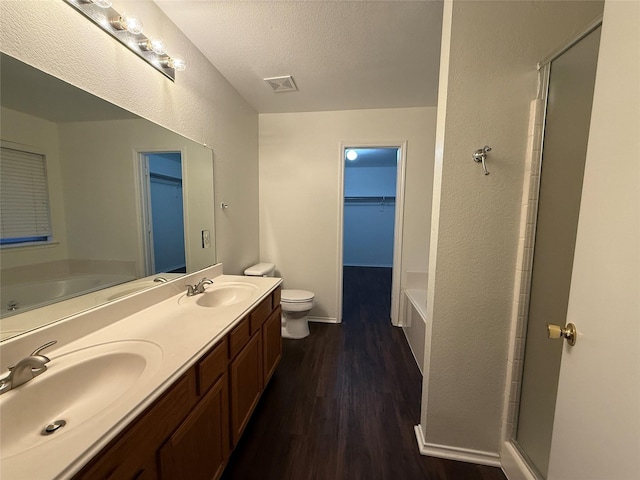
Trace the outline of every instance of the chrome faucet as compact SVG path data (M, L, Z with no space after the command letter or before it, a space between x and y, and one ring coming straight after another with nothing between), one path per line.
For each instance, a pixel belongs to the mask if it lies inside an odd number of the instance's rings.
M193 285L187 285L187 296L193 296L199 294L205 293L205 285L210 285L214 283L213 281L205 277L203 277L197 284Z
M0 379L0 395L10 390L30 381L37 376L45 372L47 368L46 364L51 360L46 356L39 353L42 351L58 342L54 340L39 347L30 355L21 360L14 365L9 367L10 372L4 377Z

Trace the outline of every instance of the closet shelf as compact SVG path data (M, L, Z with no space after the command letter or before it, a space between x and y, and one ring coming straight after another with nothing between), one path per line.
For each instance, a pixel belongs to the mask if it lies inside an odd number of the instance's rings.
M395 196L345 196L345 202L351 202L356 203L360 202L369 203L380 203L395 202Z
M344 197L344 201L345 205L394 205L396 202L396 197L388 196L370 196L366 197Z

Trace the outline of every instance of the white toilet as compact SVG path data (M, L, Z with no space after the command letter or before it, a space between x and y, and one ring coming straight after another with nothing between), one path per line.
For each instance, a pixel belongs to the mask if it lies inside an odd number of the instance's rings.
M308 319L308 315L313 305L314 293L309 291L284 289L281 291L282 325L281 330L283 338L301 339L309 335ZM258 276L271 277L274 275L275 265L270 263L259 263L248 268L243 272L247 276Z

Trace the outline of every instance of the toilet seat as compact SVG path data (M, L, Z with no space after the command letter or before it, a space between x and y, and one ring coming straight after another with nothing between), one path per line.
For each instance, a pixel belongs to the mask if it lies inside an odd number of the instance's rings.
M286 289L281 291L281 303L287 303L291 304L300 303L304 303L312 301L314 298L314 293L309 291L301 290L288 290Z

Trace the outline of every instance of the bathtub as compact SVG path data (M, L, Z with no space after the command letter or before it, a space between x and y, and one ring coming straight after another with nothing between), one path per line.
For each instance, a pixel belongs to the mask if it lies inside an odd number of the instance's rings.
M420 371L424 374L425 359L426 325L426 309L427 291L420 289L405 289L403 330Z
M82 274L64 278L45 280L40 282L18 285L3 286L0 313L0 318L4 318L37 308L116 285L136 279L130 275L98 274Z

